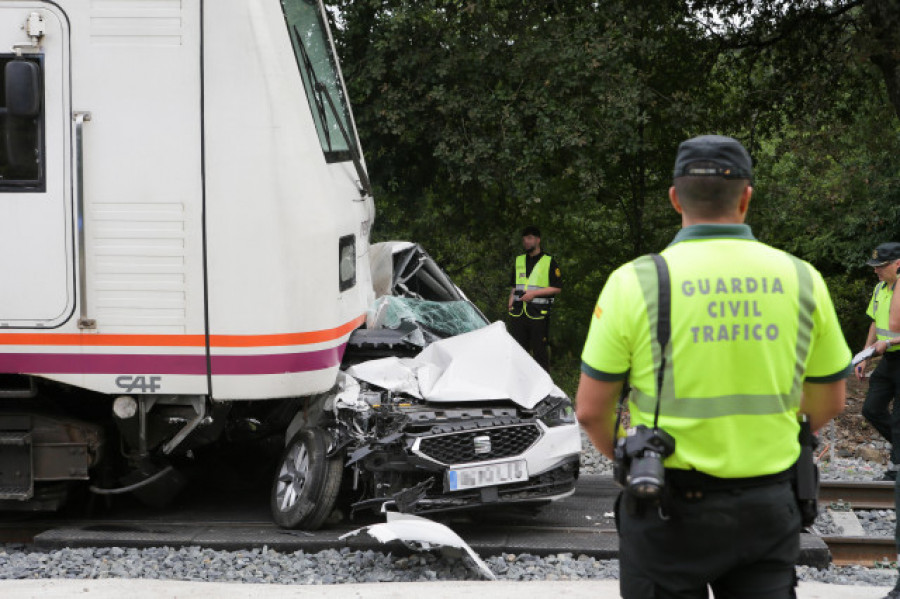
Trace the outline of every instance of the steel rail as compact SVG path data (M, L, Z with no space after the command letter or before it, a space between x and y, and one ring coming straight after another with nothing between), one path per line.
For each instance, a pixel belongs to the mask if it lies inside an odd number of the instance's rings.
M833 503L847 503L853 509L894 509L895 505L894 500L894 482L888 481L821 481L818 499L821 506Z
M854 510L882 510L895 508L895 484L891 481L832 481L821 481L818 499L820 507L839 506L844 509L848 507ZM834 566L857 565L867 567L882 565L891 566L898 556L894 537L868 537L824 535L822 539L828 547Z
M888 567L897 559L895 540L891 537L860 537L838 536L821 536L822 540L826 543L831 554L832 562L835 566L844 566L857 565L867 567L872 567L882 563Z

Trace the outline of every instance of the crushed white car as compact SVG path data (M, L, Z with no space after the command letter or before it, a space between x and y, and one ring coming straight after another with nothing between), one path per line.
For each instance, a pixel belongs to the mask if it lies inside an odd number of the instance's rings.
M553 382L549 375L510 337L502 323L490 324L419 245L396 242L372 246L373 276L379 296L369 312L366 325L352 334L335 389L308 402L288 426L287 443L271 496L273 517L281 527L318 529L338 505L346 506L351 515L361 510L380 511L385 504L402 513L416 514L503 507L536 507L572 494L578 477L581 440L570 399Z

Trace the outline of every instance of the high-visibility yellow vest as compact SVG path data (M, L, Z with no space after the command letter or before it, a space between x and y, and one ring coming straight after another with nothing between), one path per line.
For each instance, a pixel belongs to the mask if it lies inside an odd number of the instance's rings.
M879 282L874 289L867 311L867 313L875 322L877 340L888 340L896 337L900 337L900 332L892 332L889 328L889 308L894 290L883 282ZM900 346L892 346L886 351L891 352L900 351Z
M533 267L530 275L526 275L526 255L522 254L516 258L515 269L515 289L518 294L525 291L545 288L549 286L550 266L553 258L545 254ZM532 319L545 319L554 299L550 297L538 297L529 302L514 301L512 310L508 313L514 317L525 316Z
M667 468L694 470L722 478L754 477L781 472L793 465L800 453L797 415L804 381L825 383L842 379L848 374L851 353L843 337L828 291L820 274L811 265L791 255L756 241L747 225L696 225L684 228L663 253L671 275L671 339L666 348L664 382L661 394L659 425L676 439L675 453L664 461ZM656 367L661 363L656 335L658 282L655 266L650 257L642 257L617 269L608 280L597 302L582 357L582 372L598 380L614 381L628 379L632 387L629 405L631 424L652 426L656 401Z

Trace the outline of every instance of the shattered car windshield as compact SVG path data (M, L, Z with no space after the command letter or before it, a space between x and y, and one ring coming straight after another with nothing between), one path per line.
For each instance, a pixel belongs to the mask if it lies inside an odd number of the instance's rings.
M398 329L404 321L415 323L439 335L455 336L482 328L487 324L483 316L470 302L462 300L438 302L405 297L383 296L376 301L371 312L371 328L379 328Z

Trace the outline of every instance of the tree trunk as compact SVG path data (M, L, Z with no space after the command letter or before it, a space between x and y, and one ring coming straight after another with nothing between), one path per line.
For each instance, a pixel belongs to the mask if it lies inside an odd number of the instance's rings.
M896 115L900 118L900 5L894 0L867 0L863 7L868 33L865 43L869 51L869 58L872 62L882 73L884 79L889 100L893 107Z

